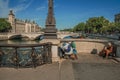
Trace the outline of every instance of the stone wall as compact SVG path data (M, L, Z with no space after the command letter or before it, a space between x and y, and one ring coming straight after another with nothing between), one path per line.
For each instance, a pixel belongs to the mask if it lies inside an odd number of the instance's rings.
M8 38L7 33L2 33L4 34L0 33L0 40L8 40Z
M116 47L116 57L120 58L120 41L118 41L114 43Z
M83 52L88 53L90 53L94 50L92 49L97 49L97 53L99 53L99 51L101 51L105 45L104 43L92 42L75 42L76 44L76 46L78 53Z
M94 50L92 49L97 49L97 52L98 54L109 41L105 40L91 39L70 39L68 40L61 40L61 43L65 41L72 42L70 41L75 41L76 45L76 48L79 54L81 52L87 53L90 53Z

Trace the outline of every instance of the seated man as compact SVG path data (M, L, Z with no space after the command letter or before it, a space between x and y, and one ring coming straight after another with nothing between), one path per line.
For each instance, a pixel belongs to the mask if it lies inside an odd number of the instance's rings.
M113 47L111 43L108 43L108 46L105 46L103 50L99 53L100 56L107 57L108 59L109 54L113 52Z

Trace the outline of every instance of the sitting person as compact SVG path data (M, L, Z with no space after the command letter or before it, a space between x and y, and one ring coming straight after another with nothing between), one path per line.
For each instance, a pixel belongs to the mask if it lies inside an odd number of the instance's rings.
M108 46L105 46L101 52L98 54L104 58L107 57L108 59L109 54L113 52L113 47L111 43L108 43Z

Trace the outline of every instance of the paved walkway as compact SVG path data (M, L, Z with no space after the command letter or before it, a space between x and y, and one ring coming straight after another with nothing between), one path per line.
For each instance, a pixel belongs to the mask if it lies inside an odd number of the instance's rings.
M59 62L54 63L52 64L48 64L41 66L38 67L34 69L35 68L26 68L22 69L24 68L19 69L9 68L0 68L0 80L99 80L98 78L100 77L96 76L98 77L94 77L92 74L96 74L97 72L97 75L101 74L103 70L104 71L107 72L103 74L107 74L108 72L108 75L105 75L108 77L112 75L114 77L112 77L108 80L114 80L113 78L117 78L115 80L120 80L120 78L117 76L120 76L120 74L117 73L120 73L120 67L119 63L118 63L112 59L104 59L96 55L85 53L80 53L78 56L79 59L77 60L67 60L63 59ZM99 78L102 80L107 80L105 77L103 78ZM110 66L110 68L106 68L108 67ZM107 63L107 67L106 65ZM92 72L93 70L93 73ZM88 73L90 74L87 74ZM94 78L96 79L93 79Z
M120 64L112 59L104 59L98 56L99 55L85 54L80 54L79 57L80 59L78 61L74 62L73 63L74 79L77 80L120 80Z

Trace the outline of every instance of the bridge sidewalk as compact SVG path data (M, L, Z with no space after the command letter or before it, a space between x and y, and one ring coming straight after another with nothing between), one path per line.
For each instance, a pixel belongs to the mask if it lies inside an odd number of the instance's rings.
M75 80L74 76L75 77L73 66L73 63L81 63L79 64L86 63L114 63L112 59L104 59L100 57L97 55L90 54L86 53L80 53L78 56L79 59L77 60L69 60L61 59L60 62L55 62L57 63L43 65L36 68L21 68L17 69L13 68L0 68L0 80Z
M118 62L120 62L120 58L112 58Z
M48 64L40 66L36 68L21 68L17 69L13 68L0 68L0 80L59 80L59 73L58 75L59 71L59 66L58 68L59 64L58 63L54 63L52 64Z
M13 68L0 68L0 80L74 80L73 69L72 70L72 65L71 61L62 59L59 63L57 62L52 64L48 64L41 66L40 66L36 68L21 68L17 69Z

